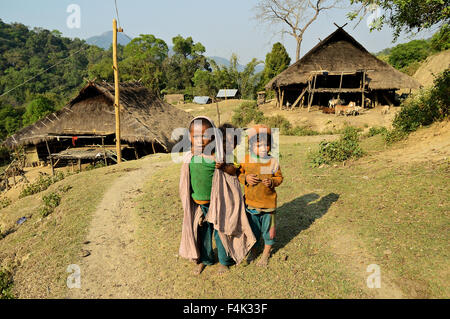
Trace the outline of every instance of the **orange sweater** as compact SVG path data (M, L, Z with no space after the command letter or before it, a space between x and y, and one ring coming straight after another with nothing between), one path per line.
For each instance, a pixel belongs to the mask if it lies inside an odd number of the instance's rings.
M277 196L275 188L281 184L283 180L283 177L277 160L271 157L267 163L256 162L256 159L247 154L244 161L241 165L240 171L239 180L244 185L245 201L247 205L257 208L277 208ZM254 186L250 186L246 181L246 176L250 174L255 174L261 180L268 178L272 179L272 187L267 187L261 182Z

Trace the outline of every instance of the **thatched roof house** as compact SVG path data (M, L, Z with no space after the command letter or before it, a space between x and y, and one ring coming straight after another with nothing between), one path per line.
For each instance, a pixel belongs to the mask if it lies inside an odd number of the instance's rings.
M393 98L392 93L399 89L417 89L421 84L411 77L399 71L370 53L341 27L319 43L300 59L274 78L266 85L266 89L272 89L276 91L279 103L283 105L287 103L299 105L300 100L320 104L337 95L347 95L349 99L368 97L373 100L380 99L384 96L388 99ZM312 100L316 94L314 102Z
M3 144L12 149L19 146L33 145L50 144L51 152L66 149L65 145L55 146L65 139L69 139L69 147L71 138L73 144L81 145L82 137L91 142L94 137L102 138L102 143L104 142L114 145L115 128L114 85L106 82L89 82L66 106L31 125L24 128L6 139ZM120 84L121 141L133 147L139 145L140 149L145 148L145 144L152 144L152 148L161 151L170 151L175 141L170 140L172 132L175 128L187 126L192 117L189 113L182 111L163 101L159 97L152 93L139 82L127 82Z

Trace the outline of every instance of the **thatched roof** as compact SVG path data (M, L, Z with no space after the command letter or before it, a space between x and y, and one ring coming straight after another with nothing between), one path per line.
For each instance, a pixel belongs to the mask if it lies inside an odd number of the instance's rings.
M385 62L377 58L366 50L363 46L341 28L338 29L318 44L299 60L275 77L266 85L266 89L273 89L280 87L296 84L306 84L312 71L344 72L355 72L359 70L374 70L367 73L369 83L368 87L373 90L409 88L414 89L420 88L420 83L411 77L397 70Z
M114 89L114 85L106 82L89 82L66 106L31 125L22 129L5 140L4 145L10 148L21 145L36 144L45 140L50 140L56 138L50 135L80 135L87 134L106 135L115 133ZM163 101L147 89L139 82L126 82L120 84L121 126L121 140L128 142L150 142L154 141L160 144L168 151L172 145L171 136L173 129L180 127L187 127L192 117L189 113L182 111Z

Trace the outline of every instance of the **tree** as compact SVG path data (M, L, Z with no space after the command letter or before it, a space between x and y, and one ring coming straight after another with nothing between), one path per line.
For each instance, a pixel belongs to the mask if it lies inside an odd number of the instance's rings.
M371 28L380 30L386 23L394 29L394 39L395 41L403 30L410 33L416 30L428 29L434 26L441 24L449 23L450 19L450 0L360 0L351 0L351 4L361 4L360 8L348 14L352 20L359 16L361 20L369 13L374 11L377 8L381 8L384 13L372 22Z
M162 67L163 61L168 57L168 47L164 40L157 38L153 35L147 34L148 35L141 34L139 37L135 38L124 47L124 59L119 66L120 71L119 74L123 81L140 79L144 85L148 87L151 90L158 93L164 86L164 76Z
M389 64L393 66L398 69L401 69L416 61L419 62L427 58L430 52L430 47L429 43L425 40L414 40L407 43L396 45L391 51L388 60Z
M265 65L261 79L260 88L264 87L271 79L286 69L290 64L291 60L284 46L279 42L278 42L273 45L271 52L267 53L265 61Z
M193 79L197 70L210 70L210 66L204 54L206 50L204 46L200 42L194 43L192 37L183 38L182 36L178 35L172 39L174 55L166 59L164 63L164 68L167 79L167 86L170 90L179 91L184 89L191 88L194 84Z
M282 29L281 33L290 35L296 39L297 46L296 49L296 62L300 57L301 42L302 43L304 34L308 28L317 18L321 12L337 7L337 5L340 0L260 0L256 7L256 18L260 21L272 25L281 24L288 29L286 30Z
M54 101L44 96L40 95L27 104L25 113L24 113L22 118L24 126L26 126L34 123L40 119L51 113L55 111L55 106Z
M450 49L450 25L446 24L442 26L442 27L439 31L434 34L431 40L431 45L432 49L438 52L443 51Z

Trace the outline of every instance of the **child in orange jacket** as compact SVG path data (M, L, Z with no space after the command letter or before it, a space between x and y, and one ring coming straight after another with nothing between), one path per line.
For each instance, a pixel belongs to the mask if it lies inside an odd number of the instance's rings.
M253 232L258 242L262 236L265 244L263 253L258 265L261 266L267 266L271 249L275 239L275 214L277 206L277 194L274 188L282 184L283 178L279 163L275 158L270 155L272 135L270 128L264 125L257 125L249 130L248 138L249 144L249 154L246 155L245 160L241 163L239 180L244 186L246 210L248 219ZM253 247L253 256L255 247Z

